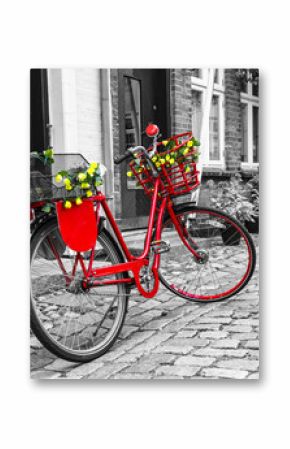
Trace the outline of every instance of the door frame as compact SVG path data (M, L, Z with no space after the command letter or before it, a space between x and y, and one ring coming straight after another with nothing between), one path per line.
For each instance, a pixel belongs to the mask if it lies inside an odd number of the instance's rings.
M127 77L140 81L140 97L141 107L140 116L141 128L145 127L144 120L143 102L144 94L142 87L142 80L134 75L134 69L118 69L118 99L119 133L119 153L121 154L125 151L126 139L124 122L125 118L125 109L124 86L124 78ZM117 169L121 170L120 180L121 196L121 203L122 217L120 221L120 225L122 229L135 228L139 228L146 227L147 223L147 216L139 216L133 215L124 217L124 206L128 201L135 212L136 210L136 203L137 195L135 190L128 190L127 185L127 178L126 171L123 164ZM161 136L164 138L169 137L171 129L171 112L170 108L171 104L170 99L170 69L157 69L160 70L164 70L165 78L165 94L164 101L165 115L164 120L166 124L166 136ZM141 139L141 143L144 144L144 138L142 135ZM144 201L148 201L146 197L144 197ZM150 70L158 70L154 68ZM151 69L143 69L147 71Z

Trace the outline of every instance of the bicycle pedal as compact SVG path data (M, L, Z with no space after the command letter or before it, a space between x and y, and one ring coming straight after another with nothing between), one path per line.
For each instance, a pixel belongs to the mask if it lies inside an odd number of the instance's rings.
M170 243L166 241L160 240L158 241L153 241L150 246L155 254L161 254L170 251Z

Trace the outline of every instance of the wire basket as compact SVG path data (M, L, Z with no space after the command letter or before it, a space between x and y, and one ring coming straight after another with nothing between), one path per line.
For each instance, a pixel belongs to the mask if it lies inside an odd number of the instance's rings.
M199 186L198 173L196 163L196 156L197 152L195 147L192 147L186 155L178 158L178 150L189 142L192 135L191 133L183 133L166 140L173 140L175 143L175 147L162 152L158 152L158 155L162 157L166 160L166 156L174 153L176 156L174 165L172 165L168 162L165 163L158 168L158 172L160 180L160 194L162 197L171 196L179 196L187 194ZM148 196L152 196L154 191L155 179L152 173L152 171L144 156L140 155L140 164L138 165L134 159L130 164L130 166L138 184L142 186L145 192ZM158 146L163 145L159 141Z
M31 161L30 174L30 202L33 203L45 201L58 200L69 198L75 198L81 195L82 193L80 188L76 187L73 192L67 191L64 186L59 186L55 180L55 175L61 170L66 170L78 172L89 167L88 161L79 153L72 154L54 154L54 161L53 165L44 165L38 158L31 156L30 163Z

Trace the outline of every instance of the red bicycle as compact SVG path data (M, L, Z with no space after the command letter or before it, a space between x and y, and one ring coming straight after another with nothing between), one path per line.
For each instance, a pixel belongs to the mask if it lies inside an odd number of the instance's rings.
M58 191L50 182L48 186L49 195L44 185L50 175L35 176L37 187L31 190L38 193L32 200L31 208L33 229L31 241L31 326L34 333L44 346L58 356L72 361L87 362L104 354L115 342L123 325L131 292L137 289L138 293L149 300L158 293L159 281L172 292L188 301L205 303L223 300L236 294L249 282L255 267L256 256L253 241L244 226L235 219L220 211L205 207L198 207L192 201L175 205L175 198L190 192L199 185L198 174L193 156L195 148L191 148L181 162L176 158L173 163L165 163L158 168L153 162L161 143L157 142L158 128L151 125L146 134L153 138L153 144L149 149L139 146L128 150L122 155L114 158L117 165L131 157L130 167L137 180L151 200L151 207L142 254L136 256L131 253L110 210L105 195L99 191L80 206L64 212ZM174 142L174 149L161 152L165 162L192 138L192 133L184 133L172 137L166 141ZM88 163L79 155L59 155L62 165L69 159L70 166L73 160L76 166ZM56 205L56 212L44 215L40 211L48 199ZM108 230L107 222L114 234Z

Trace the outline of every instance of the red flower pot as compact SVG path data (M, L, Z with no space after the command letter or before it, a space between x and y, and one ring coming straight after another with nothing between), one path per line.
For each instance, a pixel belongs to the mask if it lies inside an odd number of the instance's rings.
M56 204L57 215L60 232L64 242L74 251L81 252L91 250L95 245L97 238L97 227L96 212L95 214L93 203L89 201L85 201L80 205L73 204L70 209L65 209L62 200Z

